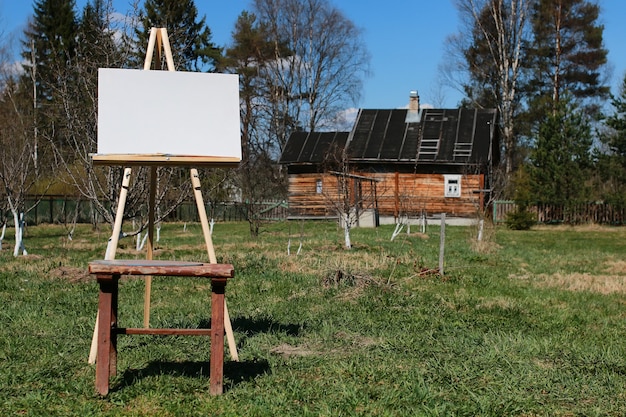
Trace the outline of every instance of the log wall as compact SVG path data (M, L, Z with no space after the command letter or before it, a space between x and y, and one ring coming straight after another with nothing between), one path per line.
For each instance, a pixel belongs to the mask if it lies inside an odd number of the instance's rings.
M352 178L349 181L351 204L355 204L355 189L360 193L360 206L365 209L374 207L376 199L379 215L396 216L403 214L416 215L424 211L428 214L445 213L452 216L473 217L478 211L483 209L483 202L480 192L484 187L484 175L461 175L461 197L444 197L445 178L443 174L367 173L357 173L365 177L376 179L376 190L372 189L370 182ZM330 174L289 174L289 207L291 216L337 216L337 207L341 204L338 177ZM317 184L318 180L322 181L321 193Z

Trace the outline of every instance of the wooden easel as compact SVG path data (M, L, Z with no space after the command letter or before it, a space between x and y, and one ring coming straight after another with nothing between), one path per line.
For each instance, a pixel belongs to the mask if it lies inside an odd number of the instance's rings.
M139 157L132 165L150 165L150 179L147 250L146 259L153 260L156 187L156 169L160 160L167 161L169 165L189 166L198 161L192 157L161 158L147 155L143 164ZM166 28L151 28L150 36L143 70L150 70L156 45L156 62L160 63L162 59L161 49L165 55L168 71L175 71L173 57ZM132 169L127 166L124 171L122 185L112 234L107 246L104 260L114 260L119 239ZM201 186L198 172L196 168L190 168L190 175L209 259L209 263L216 265L217 261L210 232L209 224L201 191ZM227 306L224 301L224 327L232 360L237 361L239 360ZM149 329L150 313L150 305L152 276L145 278L144 317L144 327ZM97 357L98 319L97 317L92 340L89 357L89 364L95 364ZM116 158L105 157L101 159L94 155L94 163L103 164L124 164L124 157ZM215 166L229 166L228 162L218 158L211 162L203 161L203 163Z

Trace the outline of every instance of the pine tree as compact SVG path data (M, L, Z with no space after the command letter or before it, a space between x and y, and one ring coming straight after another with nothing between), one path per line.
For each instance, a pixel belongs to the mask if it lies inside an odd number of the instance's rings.
M140 13L141 26L135 30L136 37L135 42L138 53L135 57L135 65L143 64L151 27L163 27L167 29L175 66L177 70L190 71L213 71L218 63L222 54L222 50L211 42L211 31L205 23L205 16L198 20L198 12L193 0L146 0Z
M240 84L240 97L242 104L241 114L242 124L242 161L245 165L249 160L253 148L268 151L267 147L260 143L251 143L255 140L254 133L254 124L259 118L259 98L265 94L266 88L262 74L264 64L273 58L273 44L268 41L268 35L265 25L259 24L256 15L245 11L238 17L233 34L233 45L226 49L222 65L224 69L239 74Z
M226 70L239 74L240 86L242 162L238 172L238 183L244 200L252 203L261 201L279 194L277 190L285 183L276 170L276 164L267 156L273 153L274 147L260 128L261 122L264 116L263 103L268 90L263 68L274 56L274 44L269 41L266 25L259 23L255 14L244 11L238 18L233 33L233 44L226 50L222 65ZM261 205L249 204L247 216L251 233L254 238L258 235L262 216L255 212Z
M529 96L532 119L536 119L537 115L547 110L553 110L566 92L581 102L584 110L591 114L597 112L598 108L593 99L607 99L610 89L602 82L602 71L607 61L607 51L603 45L603 25L598 23L600 9L598 4L587 0L535 0L532 16L533 40L527 45L524 63L529 73L525 90Z

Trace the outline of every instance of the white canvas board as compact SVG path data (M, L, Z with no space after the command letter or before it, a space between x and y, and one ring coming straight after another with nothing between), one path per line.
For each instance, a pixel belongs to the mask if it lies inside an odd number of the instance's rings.
M234 74L225 74L121 69L98 69L98 154L163 154L177 156L196 156L241 158L239 95L238 75Z

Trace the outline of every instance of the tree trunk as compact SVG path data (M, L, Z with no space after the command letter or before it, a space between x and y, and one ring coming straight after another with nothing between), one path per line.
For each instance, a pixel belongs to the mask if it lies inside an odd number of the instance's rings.
M345 217L344 222L344 230L345 248L347 249L351 249L350 228L350 214L349 212L344 214Z
M18 213L18 211L11 209L14 218L15 230L15 243L13 255L15 257L17 257L21 251L23 255L27 255L24 244L23 240L24 226L24 213Z
M2 232L0 234L0 252L2 249L2 242L4 238L6 229L6 223L5 221L2 228Z

